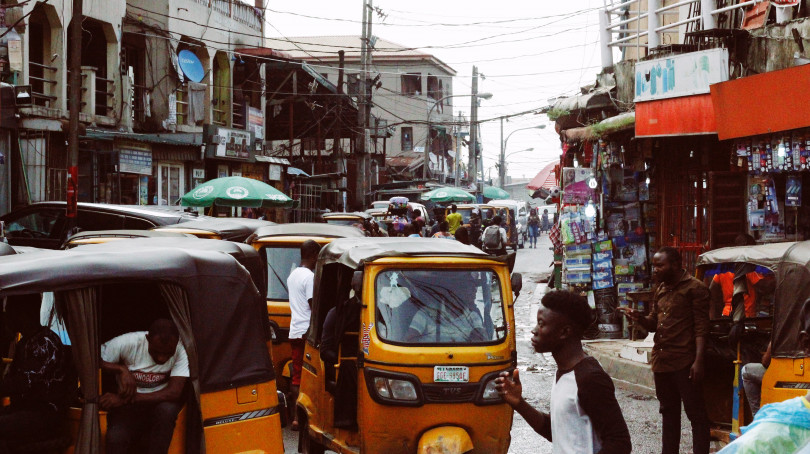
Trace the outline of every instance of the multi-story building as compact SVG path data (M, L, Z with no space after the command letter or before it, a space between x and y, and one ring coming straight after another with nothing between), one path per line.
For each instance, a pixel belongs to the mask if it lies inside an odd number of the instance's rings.
M265 148L265 139L304 137L334 104L350 100L334 97L335 89L302 63L263 46L264 2L247 3L237 0L85 0L83 6L81 68L82 86L79 156L79 201L144 204L175 204L184 193L205 180L222 176L242 175L268 181L283 190L288 161ZM29 202L64 199L67 163L67 150L71 0L49 0L0 5L4 25L17 24L0 43L0 76L5 84L1 101L5 115L0 126L0 213ZM295 97L275 97L277 91L303 94ZM294 109L306 103L319 105L310 109ZM284 119L266 120L282 114ZM343 112L352 112L351 102Z
M429 129L431 133L429 178L442 179L453 176L455 158L453 134L453 77L456 71L433 55L377 37L372 44L371 63L367 77L372 85L371 129L375 130L388 127L393 134L391 142L384 141L385 156L377 155L371 167L373 181L385 182L390 177L421 177ZM339 74L340 50L344 51L344 71L350 94L356 94L358 82L362 76L361 47L361 36L312 36L265 40L267 47L282 49L295 58L305 61L331 81L337 81ZM383 172L382 165L386 167L392 174ZM375 117L379 123L375 126Z

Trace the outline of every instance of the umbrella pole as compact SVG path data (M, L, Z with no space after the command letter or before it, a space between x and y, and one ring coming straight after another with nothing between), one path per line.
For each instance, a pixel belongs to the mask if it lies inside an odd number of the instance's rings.
M209 216L213 216L214 214L214 204L212 204L209 210Z

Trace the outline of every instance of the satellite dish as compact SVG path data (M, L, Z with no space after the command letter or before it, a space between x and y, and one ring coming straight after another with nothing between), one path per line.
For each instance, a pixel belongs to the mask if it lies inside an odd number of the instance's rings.
M203 79L205 72L201 62L197 56L190 50L181 50L178 55L178 63L185 76L194 82L199 82Z

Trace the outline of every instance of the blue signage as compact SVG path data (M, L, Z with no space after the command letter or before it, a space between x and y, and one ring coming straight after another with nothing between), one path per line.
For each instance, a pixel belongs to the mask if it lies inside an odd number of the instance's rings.
M194 82L199 82L203 79L205 72L203 67L198 57L190 50L181 50L178 55L178 59L179 65L185 76Z

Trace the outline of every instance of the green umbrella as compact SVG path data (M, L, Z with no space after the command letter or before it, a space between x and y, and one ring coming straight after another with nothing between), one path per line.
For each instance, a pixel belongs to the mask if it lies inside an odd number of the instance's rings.
M257 208L290 207L294 205L294 200L271 186L261 181L244 177L223 177L204 182L181 198L182 206L209 207L213 205L222 206L233 206Z
M475 196L459 188L453 187L439 187L421 195L421 199L424 201L429 201L441 203L452 202L475 202Z
M493 200L497 200L508 199L510 198L510 194L503 189L495 186L486 186L483 190L483 197Z

